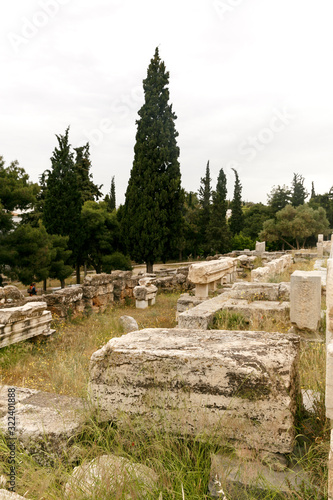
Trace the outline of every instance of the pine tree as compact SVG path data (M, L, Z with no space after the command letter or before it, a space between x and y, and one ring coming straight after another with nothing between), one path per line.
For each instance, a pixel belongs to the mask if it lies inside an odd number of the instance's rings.
M208 160L206 167L205 175L200 181L200 186L198 191L198 195L200 206L198 222L199 226L199 238L201 251L206 255L208 254L211 248L207 231L209 225L211 213L211 202L212 192L211 188L210 167Z
M241 196L242 187L239 178L237 171L235 169L231 169L234 171L235 175L234 196L231 204L231 208L232 212L229 220L229 224L230 230L233 235L240 233L243 227L243 216Z
M122 218L122 231L130 256L137 261L146 261L147 272L152 272L154 262L158 259L165 260L171 256L177 247L177 242L182 224L182 214L183 192L181 188L181 179L179 161L179 149L176 142L177 132L175 128L175 123L176 116L169 102L169 90L167 86L169 82L169 74L159 56L158 47L148 67L147 76L143 83L145 101L138 113L136 141L134 152L134 160L128 185Z
M226 218L227 206L227 184L226 175L221 167L218 177L216 188L212 195L213 200L211 210L211 214L207 233L212 252L217 253L225 253L229 250L230 240L230 234Z

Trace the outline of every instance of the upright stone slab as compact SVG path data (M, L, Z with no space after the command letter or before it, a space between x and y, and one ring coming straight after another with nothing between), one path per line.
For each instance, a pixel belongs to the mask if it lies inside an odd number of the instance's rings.
M296 325L297 328L313 331L317 330L320 321L321 313L321 276L320 272L314 271L295 271L291 276L290 307L290 318L292 323Z
M160 428L182 435L216 436L233 440L241 446L281 453L292 452L294 440L294 422L299 391L298 374L299 337L295 335L259 332L183 330L179 329L146 329L112 339L91 357L89 391L92 402L98 407L100 420L121 420L122 412L134 416L139 415Z
M265 242L260 242L256 241L256 245L255 252L259 254L263 254L265 251Z

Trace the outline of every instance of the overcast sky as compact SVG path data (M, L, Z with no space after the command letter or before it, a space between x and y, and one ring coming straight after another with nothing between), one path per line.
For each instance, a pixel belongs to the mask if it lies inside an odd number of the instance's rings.
M137 113L143 102L142 82L157 45L170 76L170 101L177 116L176 123L183 188L197 192L209 159L214 189L219 170L223 167L228 179L228 197L232 199L234 182L233 168L237 169L243 188L243 200L265 203L273 185L290 185L294 171L304 176L309 191L313 180L316 192L323 193L332 186L333 144L333 84L332 55L333 51L332 0L109 0L15 0L4 5L0 19L2 74L0 85L1 112L0 133L0 153L8 164L16 158L34 182L50 165L50 158L57 143L55 134L63 134L70 124L70 141L74 148L90 141L93 179L103 186L104 195L109 191L111 179L115 175L117 204L123 202L133 160Z

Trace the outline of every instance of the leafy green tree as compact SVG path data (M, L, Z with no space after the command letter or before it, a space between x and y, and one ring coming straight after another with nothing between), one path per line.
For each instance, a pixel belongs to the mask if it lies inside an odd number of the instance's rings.
M304 178L302 175L294 173L293 177L291 195L290 201L291 201L292 206L296 207L300 205L304 205L306 199L308 195L308 193L305 187L304 186Z
M295 246L291 243L296 242L296 247L298 250L301 244L303 248L308 237L319 234L328 234L329 230L329 223L326 217L325 210L320 206L316 211L307 205L300 205L296 208L290 205L286 205L283 209L276 214L276 219L270 219L264 222L263 230L260 234L260 239L268 241L274 241L281 240L293 249Z
M327 193L321 194L323 195L318 194L312 197L311 198L308 204L311 208L317 209L320 207L324 208L328 221L329 219L330 227L333 228L333 186Z
M235 176L234 195L231 204L231 208L232 212L229 221L229 227L232 234L234 235L238 233L242 230L243 226L243 218L242 203L241 196L242 188L237 171L233 167L232 171L233 169Z
M39 190L38 184L29 181L29 177L23 168L19 167L18 161L11 162L9 166L5 167L4 157L0 156L0 234L4 234L13 228L12 212L18 209L23 210L32 208L36 200L36 196Z
M111 182L110 193L105 196L104 200L107 204L107 208L109 212L112 212L116 207L116 200L115 181L115 176L113 176L111 180Z
M268 205L271 209L272 215L274 215L281 210L288 204L290 203L291 192L289 188L285 185L281 186L279 184L276 188L274 185L272 189L268 196Z
M226 176L222 168L221 168L218 176L216 188L212 195L213 200L212 202L210 218L207 231L208 240L211 247L211 251L215 253L227 253L230 249L230 234L226 216L228 204L226 197L227 197L227 181Z
M179 150L176 140L178 134L175 128L175 122L176 116L169 102L169 74L159 56L157 48L148 68L147 77L143 82L144 95L145 101L138 113L136 141L134 152L134 160L128 185L122 218L122 233L127 245L128 250L132 258L139 262L146 261L147 272L152 272L154 263L158 259L167 260L177 249L178 238L182 225L182 215L183 193L181 186L181 179L179 161Z
M263 223L271 217L271 212L270 207L266 206L261 203L253 204L246 204L243 211L244 217L243 235L250 238L254 241L258 240L259 234L263 228Z

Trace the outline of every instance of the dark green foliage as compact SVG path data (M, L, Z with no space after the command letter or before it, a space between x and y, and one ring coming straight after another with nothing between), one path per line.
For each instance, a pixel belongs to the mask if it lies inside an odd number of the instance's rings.
M110 213L107 209L107 202L102 202L86 201L82 209L81 217L82 229L83 255L85 261L99 273L102 271L102 267L105 257L113 253L117 248L117 243L119 236L119 224L115 212Z
M111 182L110 193L105 196L104 200L107 204L107 208L109 212L112 212L116 207L116 201L115 182L115 176L113 176L111 180Z
M126 256L120 252L114 252L113 254L105 256L103 259L102 266L102 271L107 273L111 273L112 270L132 270L131 259L127 256Z
M29 178L24 169L20 167L17 161L12 162L8 167L5 167L4 157L0 156L0 234L4 234L13 229L12 211L19 209L27 209L32 207L36 200L36 196L39 190L39 186L37 184L29 182Z
M122 233L131 257L138 262L146 261L148 271L152 271L153 263L158 259L168 260L174 253L177 247L178 239L182 225L182 212L183 196L179 163L179 149L176 142L177 132L174 124L176 117L169 102L169 91L167 87L169 80L169 74L165 69L165 65L160 59L157 47L154 56L148 68L147 77L143 82L145 101L138 113L140 117L137 121L137 131L133 165L126 193L126 198L122 218Z
M229 220L229 227L232 234L234 235L238 233L242 230L243 226L243 216L242 205L241 194L242 188L237 171L235 169L231 169L234 171L235 175L234 196L231 205L232 214Z
M99 186L95 185L92 179L92 175L90 172L91 165L89 147L89 142L84 146L73 149L76 151L75 168L78 178L78 188L80 192L83 203L89 200L93 200L97 201L101 196L102 194L100 190L102 185Z
M277 187L274 186L271 191L268 195L268 204L271 209L272 216L274 215L279 211L283 209L286 205L290 203L291 191L287 186L283 185L282 188L279 184Z
M54 254L52 247L52 242L43 225L37 227L33 227L27 224L18 227L15 231L10 233L5 239L2 246L2 261L9 265L11 270L6 272L10 277L19 279L23 284L27 285L34 281L40 281L46 279L49 275L49 271Z
M312 199L316 197L315 189L314 187L314 183L312 180L311 190L311 194L310 199Z
M300 205L296 208L290 205L286 205L283 209L276 214L276 219L270 219L265 221L262 232L260 234L260 239L267 241L275 241L280 240L287 244L290 248L295 248L295 243L298 250L300 246L304 247L307 238L319 234L328 234L329 230L329 223L326 217L325 210L320 206L316 211L307 205Z
M198 192L198 196L200 205L199 220L198 219L199 227L200 243L206 256L210 251L211 247L209 240L208 231L208 227L210 219L211 213L211 202L212 192L211 187L210 168L208 160L206 167L205 177L201 178L201 184Z
M212 195L213 200L211 208L210 218L208 224L207 234L211 253L227 253L230 249L230 233L226 217L228 203L226 199L227 195L227 181L223 169L220 169L217 181L216 189Z
M254 241L249 237L244 235L242 231L236 235L234 235L231 242L231 246L232 250L243 250L245 249L254 250L255 246L255 241Z
M64 236L56 235L49 235L52 244L53 250L53 254L51 263L49 271L49 278L59 279L63 287L64 285L64 280L71 275L73 271L73 267L68 264L72 252L67 247L69 238Z
M294 173L293 177L292 186L291 197L290 199L292 206L296 207L305 203L305 199L307 198L308 194L304 186L304 178L302 175Z
M320 207L324 208L327 218L329 221L330 227L333 228L333 186L328 192L322 195L316 195L312 197L311 198L308 204L311 208L316 209Z
M58 145L55 149L51 158L52 168L46 175L46 188L44 205L43 210L43 221L49 234L58 234L66 236L70 236L69 245L71 247L75 245L79 233L81 208L83 204L83 198L79 188L79 179L75 168L74 159L74 155L68 140L69 127L67 129L64 136L57 134Z
M260 203L256 204L249 204L244 207L244 224L242 232L247 237L251 238L251 240L258 240L260 231L263 229L263 225L265 221L271 217L271 212L270 208Z

